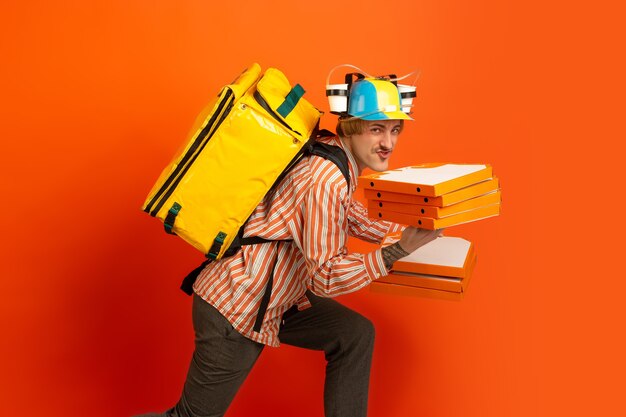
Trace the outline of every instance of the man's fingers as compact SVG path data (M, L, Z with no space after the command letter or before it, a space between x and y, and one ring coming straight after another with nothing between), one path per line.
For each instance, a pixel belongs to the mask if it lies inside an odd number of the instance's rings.
M434 240L438 237L438 233L437 231L427 230L429 231L424 230L425 233L421 233L421 239L420 239L424 244Z
M408 226L403 232L400 241L400 246L410 252L417 250L418 248L431 242L441 236L443 229L429 230Z

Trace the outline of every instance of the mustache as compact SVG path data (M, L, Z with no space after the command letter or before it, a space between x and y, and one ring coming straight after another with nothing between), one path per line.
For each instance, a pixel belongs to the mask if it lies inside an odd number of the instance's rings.
M389 152L393 150L393 148L381 147L378 148L374 151L377 152Z

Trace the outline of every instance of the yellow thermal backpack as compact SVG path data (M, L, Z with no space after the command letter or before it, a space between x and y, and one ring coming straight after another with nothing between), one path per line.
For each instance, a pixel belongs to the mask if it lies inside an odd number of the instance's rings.
M184 147L164 170L145 201L143 210L162 221L167 232L179 236L205 254L208 262L234 253L242 243L243 228L249 216L274 184L307 152L320 155L336 163L349 181L346 157L342 149L315 141L320 135L317 129L321 112L303 98L304 90L298 83L292 88L284 74L276 68L268 68L263 75L259 65L255 63L243 72L234 82L223 87L215 101L207 106L197 118Z

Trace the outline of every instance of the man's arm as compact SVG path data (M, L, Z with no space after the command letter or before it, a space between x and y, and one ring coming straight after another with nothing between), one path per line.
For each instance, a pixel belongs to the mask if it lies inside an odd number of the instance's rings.
M349 229L349 234L360 239L371 243L380 244L386 234L404 230L405 226L387 221L377 220L370 219L366 208L358 200L352 200L348 213Z
M320 179L313 184L305 200L303 208L303 229L300 241L296 242L300 247L304 256L309 276L307 284L308 288L317 295L326 296L334 296L355 291L367 285L372 281L388 273L384 263L381 248L365 254L355 253L348 253L346 246L348 235L347 231L350 220L350 207L345 203L347 190L345 182L342 178L335 181ZM378 231L381 240L388 229L386 225Z
M437 237L440 231L429 231L408 227L404 229L398 247L377 249L368 253L348 253L346 246L350 226L357 223L351 223L351 213L357 213L367 226L359 229L365 234L376 237L376 241L380 241L389 230L391 223L368 221L366 212L361 205L345 205L347 189L343 177L331 180L321 174L318 181L314 182L305 199L303 217L303 229L301 239L297 242L304 255L310 278L307 283L308 289L321 296L334 296L355 291L369 284L374 280L386 275L395 261Z

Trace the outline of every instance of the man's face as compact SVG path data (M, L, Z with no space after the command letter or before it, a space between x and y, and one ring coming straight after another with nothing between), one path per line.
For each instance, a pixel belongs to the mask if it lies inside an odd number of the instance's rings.
M381 120L379 121L368 121L366 127L362 133L353 135L347 139L347 143L359 167L359 172L362 172L365 167L376 171L383 171L388 169L388 163L392 152L395 147L398 137L402 130L402 125L401 121L395 120Z

